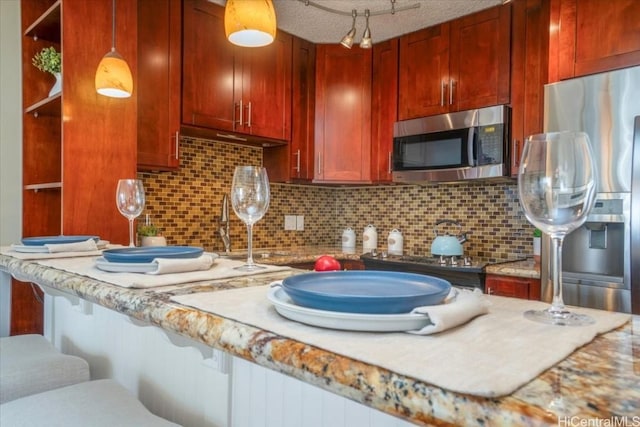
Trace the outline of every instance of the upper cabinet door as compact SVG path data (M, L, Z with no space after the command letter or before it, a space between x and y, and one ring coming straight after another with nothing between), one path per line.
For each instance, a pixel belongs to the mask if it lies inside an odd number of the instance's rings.
M181 33L182 9L180 0L138 0L138 76L136 89L138 102L138 170L167 170L179 167L179 146L181 87Z
M292 36L279 30L276 39L272 44L258 48L245 48L237 47L236 51L241 51L242 63L242 96L243 120L242 127L235 130L248 134L287 141L291 139L291 101L292 91L291 84L292 62ZM239 84L238 75L234 83ZM239 99L235 101L239 106Z
M451 26L451 40L449 98L452 112L508 103L510 91L510 42L511 20L511 5L505 5L489 9L452 21Z
M370 182L371 128L371 86L372 56L371 49L362 49L358 47L347 49L340 45L317 45L316 77L316 90L315 167L314 182Z
M640 64L640 0L552 0L552 9L551 28L557 28L557 37L553 31L550 46L550 78L554 81L622 68Z
M399 103L398 112L399 119L403 120L447 112L449 108L448 86L449 82L449 41L450 27L449 23L445 23L400 37Z
M372 179L376 182L391 182L392 162L393 130L394 124L397 119L398 69L399 40L397 38L374 44L373 50L372 112L372 154Z
M240 111L234 104L235 55L233 45L226 40L224 29L224 8L204 0L184 0L183 37L183 88L182 123L194 126L231 131L234 130L234 122L239 120Z

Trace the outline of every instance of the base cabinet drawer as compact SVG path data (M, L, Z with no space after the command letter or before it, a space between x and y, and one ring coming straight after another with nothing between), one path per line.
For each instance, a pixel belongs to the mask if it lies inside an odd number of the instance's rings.
M492 275L490 274L486 276L485 285L486 294L533 300L540 300L540 290L541 284L540 279L516 277L512 276L508 276Z

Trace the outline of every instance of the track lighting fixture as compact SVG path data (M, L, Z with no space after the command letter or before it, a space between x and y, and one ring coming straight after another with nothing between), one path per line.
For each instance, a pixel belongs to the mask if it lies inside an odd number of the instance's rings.
M353 8L352 13L353 20L351 29L348 32L342 39L340 43L345 47L350 49L352 46L356 32L355 23L356 23L357 11Z
M369 26L369 19L370 13L369 9L366 9L365 12L366 25L363 37L360 43L360 47L363 48L367 49L372 48L372 43L371 34Z
M369 17L373 16L389 14L394 15L398 12L414 9L420 7L420 3L399 7L395 7L396 0L389 0L391 4L391 9L376 11L371 12L368 8L362 13L354 9L350 12L333 9L311 0L298 0L307 6L311 6L334 14L352 17L352 27L342 39L339 43L349 49L352 47L356 33L356 18L359 16L365 16L366 24L362 39L359 46L366 49L371 48L373 43L371 36L371 31L369 25Z

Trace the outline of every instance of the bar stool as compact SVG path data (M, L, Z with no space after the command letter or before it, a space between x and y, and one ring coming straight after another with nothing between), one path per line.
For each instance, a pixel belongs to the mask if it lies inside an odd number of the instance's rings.
M71 385L90 380L89 364L80 357L62 354L41 335L30 334L32 335L20 335L0 338L0 404L29 395Z

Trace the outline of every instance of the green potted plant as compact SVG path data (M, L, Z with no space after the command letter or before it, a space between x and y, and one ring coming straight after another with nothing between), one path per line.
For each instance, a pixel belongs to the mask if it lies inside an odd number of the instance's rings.
M142 224L138 227L138 234L140 237L142 247L143 246L166 246L166 240L164 236L160 235L159 229L154 225L150 223Z
M56 79L56 82L49 93L50 97L60 92L62 83L61 74L61 55L53 46L43 48L41 51L35 54L32 60L33 65L41 71L44 72L48 72L54 75Z

